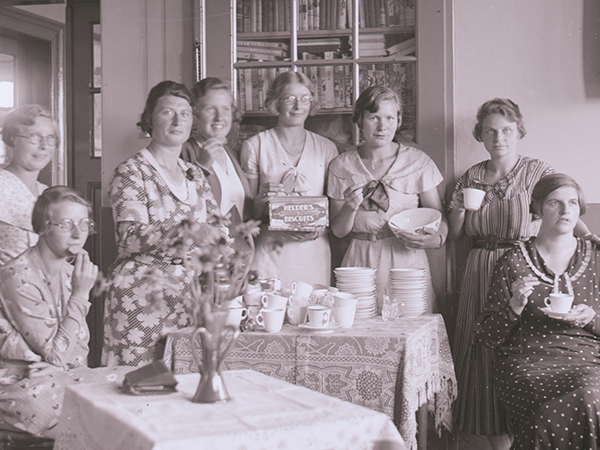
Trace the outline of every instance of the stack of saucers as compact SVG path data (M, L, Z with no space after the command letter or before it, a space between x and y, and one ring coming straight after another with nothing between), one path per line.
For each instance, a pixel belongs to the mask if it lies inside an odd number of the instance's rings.
M393 298L396 298L400 302L404 303L404 307L400 308L401 312L401 316L410 317L414 317L426 312L427 305L426 298L426 274L424 269L405 268L403 269L391 269L389 276L388 294Z
M354 294L358 299L356 308L355 319L364 319L376 316L378 314L377 307L377 301L375 295L375 273L376 269L365 267L341 267L334 269L336 280L336 287L342 292Z

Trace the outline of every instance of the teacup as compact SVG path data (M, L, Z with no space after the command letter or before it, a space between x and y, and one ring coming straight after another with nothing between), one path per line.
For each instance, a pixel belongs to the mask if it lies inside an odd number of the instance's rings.
M288 306L287 310L287 314L288 322L292 325L298 325L304 321L306 317L307 313L307 305L303 304L293 303Z
M293 281L291 287L291 293L295 298L300 299L304 299L309 297L313 291L313 286L307 283L300 281Z
M544 301L546 305L551 308L553 312L562 313L568 313L571 309L574 298L573 295L561 293L551 293Z
M334 306L339 307L348 307L352 306L355 307L357 306L358 298L354 294L343 292L337 292L334 298Z
M243 318L247 317L248 313L247 309L244 307L229 308L228 315L226 321L226 325L231 325L238 328Z
M356 306L334 306L332 312L333 310L333 317L336 323L340 325L343 328L351 328L353 324L356 310Z
M263 308L257 315L256 320L257 324L262 328L268 333L276 333L280 331L282 327L285 314L285 309L267 308Z
M260 306L262 305L261 301L262 297L266 294L263 291L259 290L254 290L252 291L247 293L243 295L244 304L247 306Z
M473 188L467 188L463 190L463 203L466 209L471 211L475 211L479 209L486 194L484 190Z
M288 298L274 294L270 293L262 296L261 301L262 305L267 308L284 309L287 307Z
M328 327L327 326L329 322L331 310L328 307L320 305L307 306L307 324L313 327L320 328Z

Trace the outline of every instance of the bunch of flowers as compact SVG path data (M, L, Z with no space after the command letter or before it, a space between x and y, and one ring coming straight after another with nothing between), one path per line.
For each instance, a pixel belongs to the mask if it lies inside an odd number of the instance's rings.
M199 325L206 323L214 311L228 309L227 302L233 299L244 292L250 276L250 267L255 253L254 238L259 232L259 221L251 220L237 225L230 230L228 218L221 216L215 216L215 221L211 223L195 223L187 221L182 222L178 235L166 243L169 253L173 253L181 258L184 264L190 268L193 275L190 287L195 316Z

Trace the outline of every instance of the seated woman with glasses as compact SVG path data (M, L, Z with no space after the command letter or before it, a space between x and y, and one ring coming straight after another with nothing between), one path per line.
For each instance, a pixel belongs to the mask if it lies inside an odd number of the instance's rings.
M47 186L37 181L41 170L45 168L51 160L59 143L57 125L48 112L39 105L26 105L16 109L6 116L2 130L2 139L11 157L8 165L0 171L0 241L0 266L18 255L37 242L38 237L31 227L31 213L35 201L39 195Z
M57 186L46 189L40 196L32 209L32 230L39 235L38 243L0 268L0 386L0 430L17 431L54 438L52 427L58 422L65 388L68 384L106 381L111 369L87 369L89 331L86 322L86 315L90 306L89 293L94 284L98 271L83 248L89 234L94 231L94 222L90 219L91 206L74 190L65 186Z
M251 192L254 196L253 213L255 218L267 217L268 211L268 202L271 197L292 195L315 196L325 196L325 181L329 164L338 154L335 144L326 138L306 130L304 126L307 117L317 112L318 106L314 98L314 86L305 74L290 71L278 75L271 84L266 95L265 108L278 119L276 127L260 133L243 142L241 152L241 163L249 182ZM257 270L261 277L275 277L281 280L283 288L289 288L293 281L330 285L331 256L327 232L298 232L268 231L264 224L256 243L256 252L253 268Z

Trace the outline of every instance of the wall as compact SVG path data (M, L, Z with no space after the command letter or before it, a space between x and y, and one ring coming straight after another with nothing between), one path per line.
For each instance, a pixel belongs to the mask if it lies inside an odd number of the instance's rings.
M471 133L477 108L486 100L496 97L508 97L518 103L522 110L528 134L520 143L519 150L522 154L545 160L558 170L572 175L582 186L590 202L600 203L600 191L597 187L600 139L600 3L593 0L489 0L454 0L455 134L455 174L460 175L471 165L489 157L482 144L475 141Z

